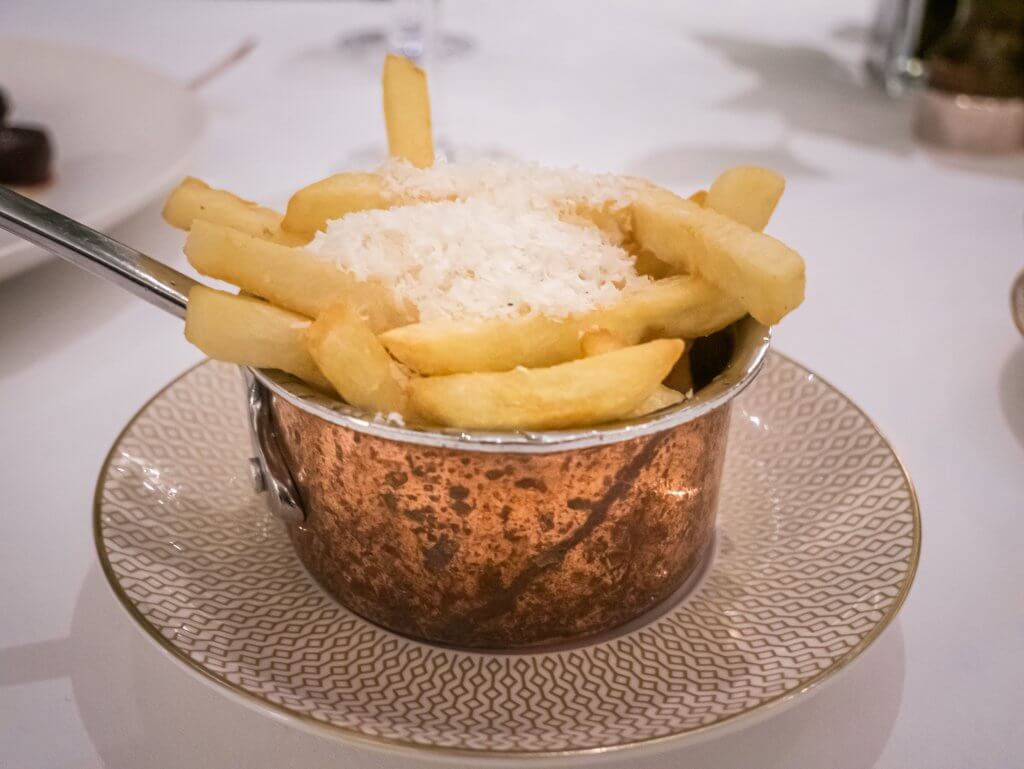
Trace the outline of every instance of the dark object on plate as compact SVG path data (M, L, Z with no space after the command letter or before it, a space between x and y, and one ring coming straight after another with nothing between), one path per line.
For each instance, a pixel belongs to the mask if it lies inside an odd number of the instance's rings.
M13 126L0 126L0 183L11 185L31 185L49 181L52 155L51 143L45 131L35 127Z
M9 103L7 100L5 92L0 88L0 126L3 125L9 110Z

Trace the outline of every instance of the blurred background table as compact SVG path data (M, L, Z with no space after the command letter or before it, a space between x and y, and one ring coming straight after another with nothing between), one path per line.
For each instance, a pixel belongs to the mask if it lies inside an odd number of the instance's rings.
M1024 158L968 160L926 151L911 140L908 108L862 83L863 34L875 5L867 0L681 4L673 2L460 2L444 4L444 26L471 39L472 49L442 62L434 77L437 128L456 147L492 147L541 162L641 174L689 193L730 163L753 162L777 168L790 185L770 230L802 251L808 262L808 302L777 332L776 345L836 384L873 416L905 460L920 492L925 546L916 585L899 619L863 657L820 693L781 715L733 734L651 756L612 755L625 766L957 768L1006 767L1020 762L1024 558L1024 345L1008 314L1008 291L1023 260ZM14 767L244 767L411 766L417 763L305 734L234 702L188 674L144 639L108 591L94 556L90 518L95 476L116 433L147 398L201 356L183 338L179 322L64 264L50 263L0 285L0 654L0 765ZM138 60L185 83L250 38L258 42L251 54L200 89L211 119L192 166L197 176L268 203L282 204L290 190L339 168L354 154L383 143L377 57L340 57L340 37L389 22L388 4L347 2L114 4L7 0L0 8L0 31L90 46ZM112 231L115 237L180 266L181 235L162 225L156 203Z

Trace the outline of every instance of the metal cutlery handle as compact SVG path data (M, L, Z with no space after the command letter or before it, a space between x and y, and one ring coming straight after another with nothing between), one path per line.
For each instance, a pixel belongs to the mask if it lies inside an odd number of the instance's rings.
M11 190L0 184L0 228L39 246L89 272L111 281L138 297L180 318L185 318L189 291L197 281L134 249ZM269 408L269 394L248 369L244 366L248 395L249 426L254 455L250 461L257 492L269 492L267 501L271 511L288 523L298 523L304 519L302 502L277 440Z
M180 318L184 318L190 289L197 281L134 249L5 187L0 185L0 227L93 274L111 281L144 300Z

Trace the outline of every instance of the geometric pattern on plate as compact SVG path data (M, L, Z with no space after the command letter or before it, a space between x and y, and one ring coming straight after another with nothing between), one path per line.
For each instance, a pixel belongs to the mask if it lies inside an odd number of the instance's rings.
M322 591L299 563L284 529L251 489L248 473L249 444L238 368L209 361L187 372L148 403L117 440L100 475L96 498L96 538L102 564L119 598L147 632L183 663L253 701L353 738L412 747L505 755L600 750L691 734L791 699L841 668L871 642L895 614L910 588L917 562L921 528L914 491L895 453L863 413L839 392L789 359L772 352L763 371L735 403L720 504L716 552L697 587L629 631L555 650L512 654L475 653L431 646L389 633L342 608Z

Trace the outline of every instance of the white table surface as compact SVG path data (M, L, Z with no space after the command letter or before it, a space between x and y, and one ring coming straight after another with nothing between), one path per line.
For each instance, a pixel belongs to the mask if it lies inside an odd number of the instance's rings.
M860 33L873 2L727 0L723 2L464 2L446 3L447 25L475 41L472 53L444 62L433 80L438 125L453 146L491 146L545 162L643 174L688 192L729 164L747 161L773 166L789 176L789 188L770 230L802 251L808 261L808 300L777 332L776 345L834 382L873 416L906 462L920 493L925 541L917 583L898 620L859 661L819 694L776 717L739 732L656 756L618 755L619 764L637 766L990 769L1024 764L1021 692L1024 642L1024 344L1009 319L1010 281L1023 266L1024 159L967 162L924 151L910 139L907 108L859 84ZM0 286L0 767L137 768L411 766L419 763L306 734L235 703L187 674L148 642L116 603L100 574L90 532L93 483L110 443L141 403L201 355L183 340L179 322L62 263L53 263ZM259 42L250 57L201 90L212 120L193 164L195 176L277 205L292 189L342 166L355 151L384 147L377 60L347 61L333 49L340 35L387 22L388 6L377 3L66 3L7 0L0 5L1 32L106 48L186 80L251 36ZM117 238L179 266L181 237L161 224L156 203L112 231Z

